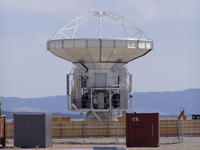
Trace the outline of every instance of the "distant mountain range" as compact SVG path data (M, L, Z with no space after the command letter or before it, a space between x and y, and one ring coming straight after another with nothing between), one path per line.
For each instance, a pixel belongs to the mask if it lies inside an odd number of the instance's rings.
M69 111L67 108L67 96L53 96L51 97L30 98L26 98L8 97L0 97L0 101L2 105L2 110L14 112L45 112L50 113L54 112L61 113L68 113Z
M13 119L13 114L28 114L35 113L33 114L38 113L46 113L44 112L24 112L26 111L20 112L11 112L2 110L2 114L5 115L6 115L6 119ZM51 116L66 116L70 117L74 119L79 119L84 118L84 115L79 114L75 113L77 114L69 113L71 114L63 113L49 113L53 115Z
M184 108L186 114L200 114L200 89L188 89L183 91L167 92L159 92L139 93L134 93L133 96L133 110L135 110L137 112L158 112L163 115L169 115L176 114L178 115L180 111L180 108Z
M130 111L137 112L158 112L162 115L178 115L180 111L179 109L182 107L185 109L185 113L188 114L200 114L200 89L188 89L183 91L167 92L137 92L133 93L133 95L132 100L133 98L132 110ZM52 97L30 98L5 97L0 97L0 101L2 105L3 114L6 114L10 116L10 115L14 113L25 112L37 112L54 113L54 115L67 115L75 118L80 117L79 113L75 113L68 110L67 105L67 97L65 96L50 96ZM8 112L13 112L11 113Z

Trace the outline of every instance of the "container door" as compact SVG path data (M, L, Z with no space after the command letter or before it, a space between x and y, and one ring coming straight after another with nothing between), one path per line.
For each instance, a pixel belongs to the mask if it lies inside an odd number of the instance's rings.
M157 113L135 113L131 114L126 114L126 143L127 147L158 147L159 145L160 128L159 125L159 114Z

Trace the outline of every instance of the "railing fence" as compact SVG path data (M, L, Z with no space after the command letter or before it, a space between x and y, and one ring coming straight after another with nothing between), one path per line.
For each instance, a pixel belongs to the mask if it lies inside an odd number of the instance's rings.
M65 142L86 143L90 142L95 143L125 143L126 129L126 124L124 118L123 120L115 121L72 121L68 120L62 121L63 120L58 121L58 120L52 122L52 133L53 141L59 142ZM160 142L163 143L168 143L189 142L200 142L200 120L194 120L180 121L169 119L160 120ZM9 138L13 138L13 120L7 120L6 123L6 137Z

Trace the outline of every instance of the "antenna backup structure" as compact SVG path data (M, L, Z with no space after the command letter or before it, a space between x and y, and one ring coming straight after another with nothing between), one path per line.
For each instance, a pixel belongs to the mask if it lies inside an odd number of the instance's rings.
M85 120L115 120L115 112L121 113L129 108L131 104L130 96L132 89L132 75L128 73L126 66L129 62L143 56L153 49L153 41L146 36L143 31L121 16L107 12L101 11L99 12L90 12L77 17L58 30L51 39L47 41L47 49L52 53L57 56L73 63L74 65L73 72L67 75L67 92L69 109L74 111L87 112L86 115ZM98 24L96 37L88 38L90 37L76 37L81 26L87 21L96 17L97 26ZM108 20L114 22L120 26L120 28L123 33L120 37L104 37L103 31L110 30L114 30L115 26L111 26L108 28L103 28L105 24L108 25ZM93 22L87 25L91 28L83 31L89 33L95 28L92 26ZM121 32L117 29L114 33ZM104 24L103 21L107 21Z

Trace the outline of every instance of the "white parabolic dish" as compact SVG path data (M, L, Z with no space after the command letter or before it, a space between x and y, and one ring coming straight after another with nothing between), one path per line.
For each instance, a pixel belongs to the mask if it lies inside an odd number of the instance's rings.
M151 40L135 39L64 39L60 40L49 40L47 43L47 49L55 55L71 62L81 68L84 68L83 64L89 69L118 69L123 66L129 62L142 56L148 53L153 47L152 43L153 44Z
M118 69L120 68L129 62L142 56L146 54L153 49L153 42L152 40L140 38L143 31L138 28L122 17L111 13L105 12L91 12L78 17L73 20L60 29L56 33L52 39L48 40L47 44L47 48L50 52L59 57L69 61L75 65L82 69L103 69L101 70L108 69ZM136 39L135 37L127 38L102 38L102 17L105 16L115 21L122 26L122 27L125 32L127 28L134 30L136 30L136 34L133 35L140 35ZM73 38L76 32L78 27L86 20L92 16L98 16L99 20L99 38ZM74 31L71 37L64 33L64 31L72 30L71 29L75 30ZM73 24L74 26L70 25Z

